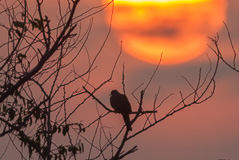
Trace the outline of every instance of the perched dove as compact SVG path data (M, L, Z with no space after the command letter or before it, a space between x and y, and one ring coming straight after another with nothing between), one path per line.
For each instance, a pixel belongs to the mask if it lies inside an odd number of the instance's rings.
M113 109L117 112L121 113L122 115L127 128L127 130L133 131L132 130L132 129L130 121L129 113L131 113L132 112L131 107L131 106L128 99L125 94L122 94L120 93L116 90L112 90L110 95L111 95L110 99L110 103Z

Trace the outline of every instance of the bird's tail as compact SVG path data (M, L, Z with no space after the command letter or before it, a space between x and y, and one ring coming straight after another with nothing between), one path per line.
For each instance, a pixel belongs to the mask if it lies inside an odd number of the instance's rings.
M123 116L124 121L126 125L127 129L128 130L132 131L132 127L131 126L129 114L122 114Z

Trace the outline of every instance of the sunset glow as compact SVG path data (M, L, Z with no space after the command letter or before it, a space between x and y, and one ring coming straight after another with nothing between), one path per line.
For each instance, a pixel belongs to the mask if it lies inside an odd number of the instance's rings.
M176 64L185 62L193 59L199 56L206 50L208 41L207 37L214 35L219 31L223 24L222 21L226 19L226 0L152 0L148 1L144 0L115 0L113 20L112 26L118 39L123 41L123 47L124 51L136 58L151 63L157 63L162 52L163 56L162 64Z
M208 0L148 0L150 1L142 0L115 0L116 4L118 2L128 3L132 2L133 3L143 3L158 2L167 2L165 3L170 2L188 2L186 3L191 2L192 3L206 1Z

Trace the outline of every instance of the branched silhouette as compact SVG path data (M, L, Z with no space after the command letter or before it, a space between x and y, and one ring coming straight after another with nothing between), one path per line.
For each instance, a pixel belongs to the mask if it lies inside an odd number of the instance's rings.
M219 57L216 62L214 68L209 58L210 66L208 71L203 77L201 68L199 71L199 75L197 85L194 87L187 78L183 77L192 89L191 93L184 96L181 90L178 95L181 97L181 101L177 105L172 107L168 112L168 113L162 116L158 119L159 115L158 110L164 103L167 100L173 96L173 94L166 96L157 106L157 99L159 95L159 88L153 99L154 100L154 104L151 111L143 111L143 102L144 96L147 92L147 90L150 85L152 80L155 75L157 70L159 69L159 64L156 68L145 87L140 91L140 96L138 99L135 95L135 91L136 93L139 89L139 88L143 86L142 84L133 91L132 95L138 103L138 108L137 112L133 111L129 114L135 115L130 122L133 127L135 122L139 119L145 119L145 123L143 124L141 129L134 131L134 129L130 135L129 133L130 129L127 129L123 132L124 127L121 128L116 135L112 139L111 135L107 139L103 147L99 150L99 154L93 158L88 159L96 159L101 157L101 153L105 152L110 146L112 151L112 156L111 160L117 160L122 159L126 156L135 152L138 150L137 145L133 146L130 150L124 151L123 150L126 144L133 138L147 131L169 117L180 111L184 110L184 109L194 105L200 104L212 97L215 91L215 77L218 69ZM97 119L100 120L104 117L109 115L109 113L121 113L121 111L114 110L110 110L107 106L84 87L85 91L97 101L107 112L107 113ZM122 133L122 137L120 143L117 145L115 145L116 141ZM122 83L123 89L125 86L124 81ZM116 151L114 153L113 150L115 147ZM123 70L123 78L125 76ZM97 121L94 121L95 124Z
M159 103L160 87L151 99L153 103L150 110L144 110L144 97L148 92L153 79L159 69L162 56L152 75L147 82L141 82L127 97L137 103L137 109L126 113L130 116L130 124L126 121L128 128L124 125L117 129L108 126L104 123L113 113L125 114L116 107L119 102L113 102L114 111L102 101L96 95L102 88L112 82L122 51L122 45L118 55L114 59L108 76L104 75L102 80L92 84L92 76L98 68L96 64L110 34L110 27L97 51L92 55L88 50L86 44L91 36L93 25L93 16L108 7L112 7L111 24L113 12L114 1L82 11L80 0L66 0L53 2L58 9L54 16L46 15L47 6L49 2L38 0L10 0L8 1L0 1L0 16L3 21L0 22L0 33L7 33L0 43L1 54L0 59L0 138L7 138L9 143L1 147L0 158L6 159L9 144L12 144L23 160L32 158L45 159L108 159L115 160L122 159L138 150L137 143L126 150L130 140L154 127L162 121L180 111L190 106L203 103L213 95L215 90L215 75L217 71L219 59L222 59L218 47L215 53L219 55L215 67L210 63L210 68L207 74L203 75L200 69L197 86L193 86L187 78L183 77L192 89L190 94L184 95L181 90L178 95L181 99L176 106L172 106L166 115L162 115L158 111L168 99L172 98L173 94L166 95ZM97 115L91 115L93 119L86 122L79 114L85 114L84 109L90 106L88 102L92 102L92 97L95 102ZM126 66L123 64L122 80L123 96L127 91L127 76L124 71ZM137 129L133 126L140 120L144 121ZM236 69L235 59L231 68ZM88 25L83 27L83 21ZM129 132L132 125L133 131ZM140 93L137 98L136 93ZM101 65L100 61L97 65Z
M225 59L227 58L224 57L222 52L220 48L218 42L219 44L219 37L218 33L217 36L213 37L214 38L210 37L208 38L213 42L214 46L215 47L213 47L209 45L209 46L215 55L225 64L231 69L237 72L238 73L239 73L239 69L237 65L237 57L238 59L237 55L238 55L233 43L231 36L231 34L227 25L225 22L223 22L226 30L227 32L228 37L230 44L233 54L232 62L228 62L230 61Z
M1 19L0 28L1 32L7 33L7 37L3 37L0 46L1 50L0 65L0 137L3 138L9 137L9 143L12 143L23 159L31 158L33 156L42 159L61 159L70 158L77 159L76 155L84 152L84 146L79 137L75 139L71 131L76 131L76 136L86 131L82 122L71 122L70 119L75 113L85 102L89 98L85 98L86 92L81 88L71 87L78 83L84 86L89 86L90 74L96 69L95 63L105 44L110 33L110 28L104 40L94 57L89 55L86 45L85 45L89 38L93 24L93 20L92 16L100 12L112 4L112 2L91 8L82 13L79 12L81 4L81 0L68 1L70 0L52 2L58 9L57 18L46 14L46 8L49 2L37 0L33 1L25 0L11 0L7 1L0 1L0 13ZM86 54L84 61L88 62L88 66L82 68L81 72L75 69L74 65L82 59L81 54ZM77 98L80 103L70 111L68 105ZM60 143L53 140L59 136L63 136L67 143ZM88 18L86 29L82 30L82 21ZM21 152L21 147L27 148L27 152ZM0 157L4 157L6 152L4 151ZM97 90L101 88L105 83L104 82ZM78 64L79 67L84 64ZM71 92L67 91L71 88Z

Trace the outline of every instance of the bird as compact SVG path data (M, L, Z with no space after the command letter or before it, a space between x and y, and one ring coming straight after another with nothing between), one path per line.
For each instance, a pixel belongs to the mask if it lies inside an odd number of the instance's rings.
M130 113L132 112L131 106L129 101L125 94L122 94L116 90L112 90L110 95L111 95L110 99L110 103L112 107L115 111L120 113L121 114L122 114L127 130L132 131L132 130L129 114Z

